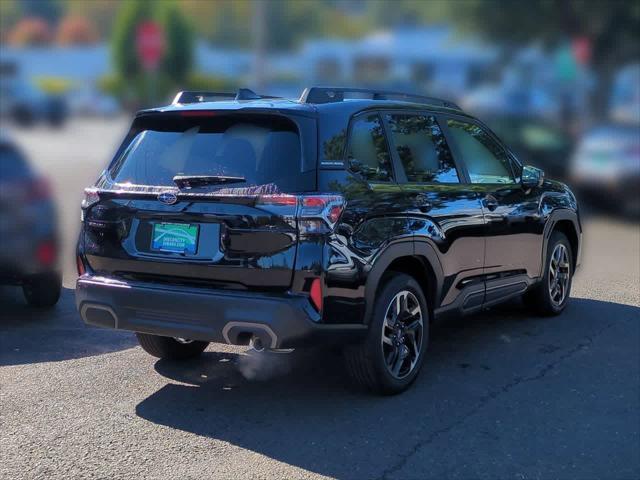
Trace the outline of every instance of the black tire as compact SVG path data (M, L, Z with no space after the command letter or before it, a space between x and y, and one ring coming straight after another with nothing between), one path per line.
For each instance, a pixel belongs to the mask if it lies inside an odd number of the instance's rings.
M421 288L414 278L408 275L400 273L393 273L388 275L376 298L369 324L370 326L366 339L362 343L346 347L344 352L347 370L351 377L361 386L368 390L379 394L390 395L399 393L405 390L413 383L419 372L424 359L429 337L429 314L427 302ZM403 378L398 378L392 374L386 362L382 337L387 313L393 299L403 291L411 292L419 304L422 315L422 325L417 360L415 364Z
M22 287L25 299L30 306L38 308L51 308L56 305L61 295L62 281L61 275L57 273L47 273L33 276L25 280Z
M173 338L169 337L159 336L141 333L135 333L141 347L148 353L153 356L162 359L179 360L194 358L200 355L207 347L210 342L200 341L191 341L188 343L183 343Z
M524 298L525 304L539 314L545 316L552 316L559 315L566 307L569 301L574 270L573 254L571 245L566 236L561 232L556 232L552 233L548 243L544 269L541 281L532 289L524 294ZM549 285L551 272L552 256L558 245L563 245L568 254L568 281L564 297L561 302L554 301L551 295L551 291Z

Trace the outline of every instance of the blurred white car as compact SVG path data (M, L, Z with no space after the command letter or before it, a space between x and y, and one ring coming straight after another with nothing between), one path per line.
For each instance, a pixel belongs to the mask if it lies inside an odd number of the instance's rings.
M592 129L586 133L578 144L572 162L570 172L573 186L582 191L586 198L596 198L625 214L636 216L640 215L640 64L634 64L621 68L614 81L609 106L610 123Z
M613 120L620 123L633 124L640 126L640 64L634 64L622 68L615 78L610 104L610 115Z
M623 213L634 216L640 214L640 127L636 124L627 124L614 123L594 128L586 133L578 144L570 168L571 185L584 195L585 199L597 199Z

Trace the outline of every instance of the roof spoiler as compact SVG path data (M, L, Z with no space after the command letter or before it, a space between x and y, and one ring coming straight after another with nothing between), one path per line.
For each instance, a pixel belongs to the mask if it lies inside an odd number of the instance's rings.
M270 99L274 99L278 97L259 95L247 88L239 88L236 93L228 92L194 91L180 91L175 97L172 103L173 105L180 104L185 104L222 101L237 100L247 100Z

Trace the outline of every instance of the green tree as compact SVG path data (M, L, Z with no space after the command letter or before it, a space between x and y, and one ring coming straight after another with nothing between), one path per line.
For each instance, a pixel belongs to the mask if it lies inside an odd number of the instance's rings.
M324 36L337 37L352 37L363 34L366 26L363 15L357 15L347 10L340 1L296 0L217 0L213 1L193 0L183 0L181 6L190 17L201 35L217 46L225 46L247 48L252 44L252 32L256 1L266 2L265 15L267 48L272 51L283 50L298 47L306 38Z
M132 102L143 100L147 102L156 101L158 96L164 97L183 83L191 71L193 61L194 39L193 32L187 20L178 6L173 0L127 0L119 11L115 22L112 43L112 57L116 72L128 87L124 94ZM157 72L153 73L154 96L149 91L150 85L148 73L144 71L135 48L137 27L140 23L151 19L159 23L164 33L165 51Z
M135 46L137 25L146 20L153 18L153 13L152 2L148 0L128 0L121 8L116 18L112 40L112 57L115 68L119 75L128 80L134 79L142 73Z
M178 85L182 84L185 80L190 72L194 61L194 38L192 29L175 2L162 2L162 7L159 13L159 20L165 33L165 39L166 49L161 66L161 70L171 77L173 81Z
M450 2L449 18L464 28L482 34L490 39L515 46L526 44L534 40L541 40L550 46L558 46L570 39L583 36L590 41L592 53L592 65L600 79L599 92L607 92L614 72L621 65L640 58L640 2L631 0L533 0L525 1L467 0ZM596 96L596 111L601 113L606 100L606 94Z

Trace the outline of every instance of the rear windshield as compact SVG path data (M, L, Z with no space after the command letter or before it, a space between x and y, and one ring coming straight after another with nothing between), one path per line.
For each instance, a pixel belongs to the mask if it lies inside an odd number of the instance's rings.
M240 116L204 117L200 116L178 118L174 115L170 121L149 120L135 130L127 147L111 166L110 173L115 183L154 186L175 186L173 179L176 175L243 177L245 181L223 186L240 188L269 185L280 191L294 191L300 186L301 164L301 151L299 134L294 123L283 117L272 117L264 118ZM202 188L223 188L220 184Z
M13 147L5 145L0 145L0 181L7 182L5 181L21 180L30 177L31 171L27 163L20 153Z

